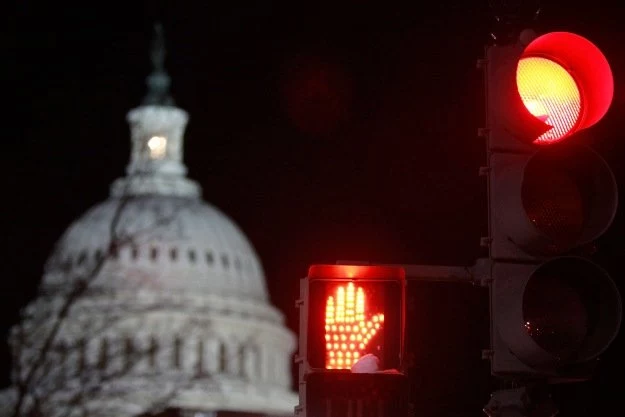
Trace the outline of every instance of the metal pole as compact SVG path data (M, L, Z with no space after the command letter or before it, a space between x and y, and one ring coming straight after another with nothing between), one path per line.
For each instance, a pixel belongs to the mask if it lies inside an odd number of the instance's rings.
M490 278L491 260L487 258L478 258L473 266L424 265L416 264L379 264L367 262L342 260L336 262L336 264L343 265L373 265L397 267L403 268L406 274L406 280L411 281L448 282L476 284L484 286Z
M477 284L482 286L490 277L490 271L491 263L489 259L485 258L480 258L471 266L426 265L412 264L402 264L392 265L402 267L405 271L407 281L413 281L447 282Z
M470 283L474 281L474 276L472 272L472 267L462 266L421 265L398 265L404 268L407 280L435 281L436 282L459 282Z

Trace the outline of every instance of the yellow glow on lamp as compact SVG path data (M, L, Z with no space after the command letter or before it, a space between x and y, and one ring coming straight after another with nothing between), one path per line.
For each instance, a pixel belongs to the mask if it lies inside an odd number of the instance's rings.
M546 144L556 142L568 136L575 129L581 114L581 97L579 88L574 78L561 64L542 57L526 57L519 61L516 74L518 91L525 106L532 115L552 127L533 142L540 144Z
M162 136L153 136L148 140L147 144L150 154L151 159L161 159L165 157L167 145L167 138Z

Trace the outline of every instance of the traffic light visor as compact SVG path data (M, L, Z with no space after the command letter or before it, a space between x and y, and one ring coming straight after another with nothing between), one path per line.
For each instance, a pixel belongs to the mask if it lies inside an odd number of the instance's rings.
M546 145L558 142L578 131L592 126L604 116L610 106L613 95L613 77L608 61L600 50L588 40L576 34L565 32L552 32L536 38L525 48L517 66L516 78L518 91L525 107L534 117L552 127L533 140L535 144Z
M332 370L349 370L366 355L373 363L375 370L399 369L403 339L403 290L404 284L403 271L394 268L341 265L328 265L309 272L308 361L312 368ZM382 276L384 272L391 274Z

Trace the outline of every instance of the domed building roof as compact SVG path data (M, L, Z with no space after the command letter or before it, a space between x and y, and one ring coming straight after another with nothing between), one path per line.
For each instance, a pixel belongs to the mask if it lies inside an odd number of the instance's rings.
M168 93L169 79L162 66L164 57L162 39L158 38L152 55L155 71L148 77L149 93L141 106L127 113L131 129L131 157L124 177L112 182L110 198L90 209L67 229L47 262L38 297L23 309L21 322L12 329L10 340L13 357L13 388L0 393L0 415L35 413L47 416L126 416L153 415L169 408L183 414L226 412L242 415L291 415L298 398L291 390L290 364L295 345L295 335L285 327L283 314L270 304L261 262L242 230L219 209L202 201L198 184L186 177L186 169L182 161L183 135L188 119L187 113L174 105Z
M149 288L161 291L175 291L232 296L266 302L268 298L265 280L260 262L253 248L240 228L220 210L196 198L159 195L138 195L126 199L114 197L95 206L69 227L59 242L50 259L42 285L46 288L68 285L67 279L80 279L81 273L68 273L68 270L89 268L95 261L109 252L110 262L116 266L116 274L102 274L91 286L111 290Z

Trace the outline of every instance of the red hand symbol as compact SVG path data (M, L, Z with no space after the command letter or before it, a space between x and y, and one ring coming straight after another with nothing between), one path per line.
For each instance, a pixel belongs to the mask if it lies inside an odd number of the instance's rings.
M334 296L329 296L326 303L325 331L326 351L326 359L325 364L327 369L349 369L363 354L372 337L382 328L385 314L381 313L366 315L366 304L365 295L362 287L357 287L352 283L348 283L346 287L342 285L338 286Z

